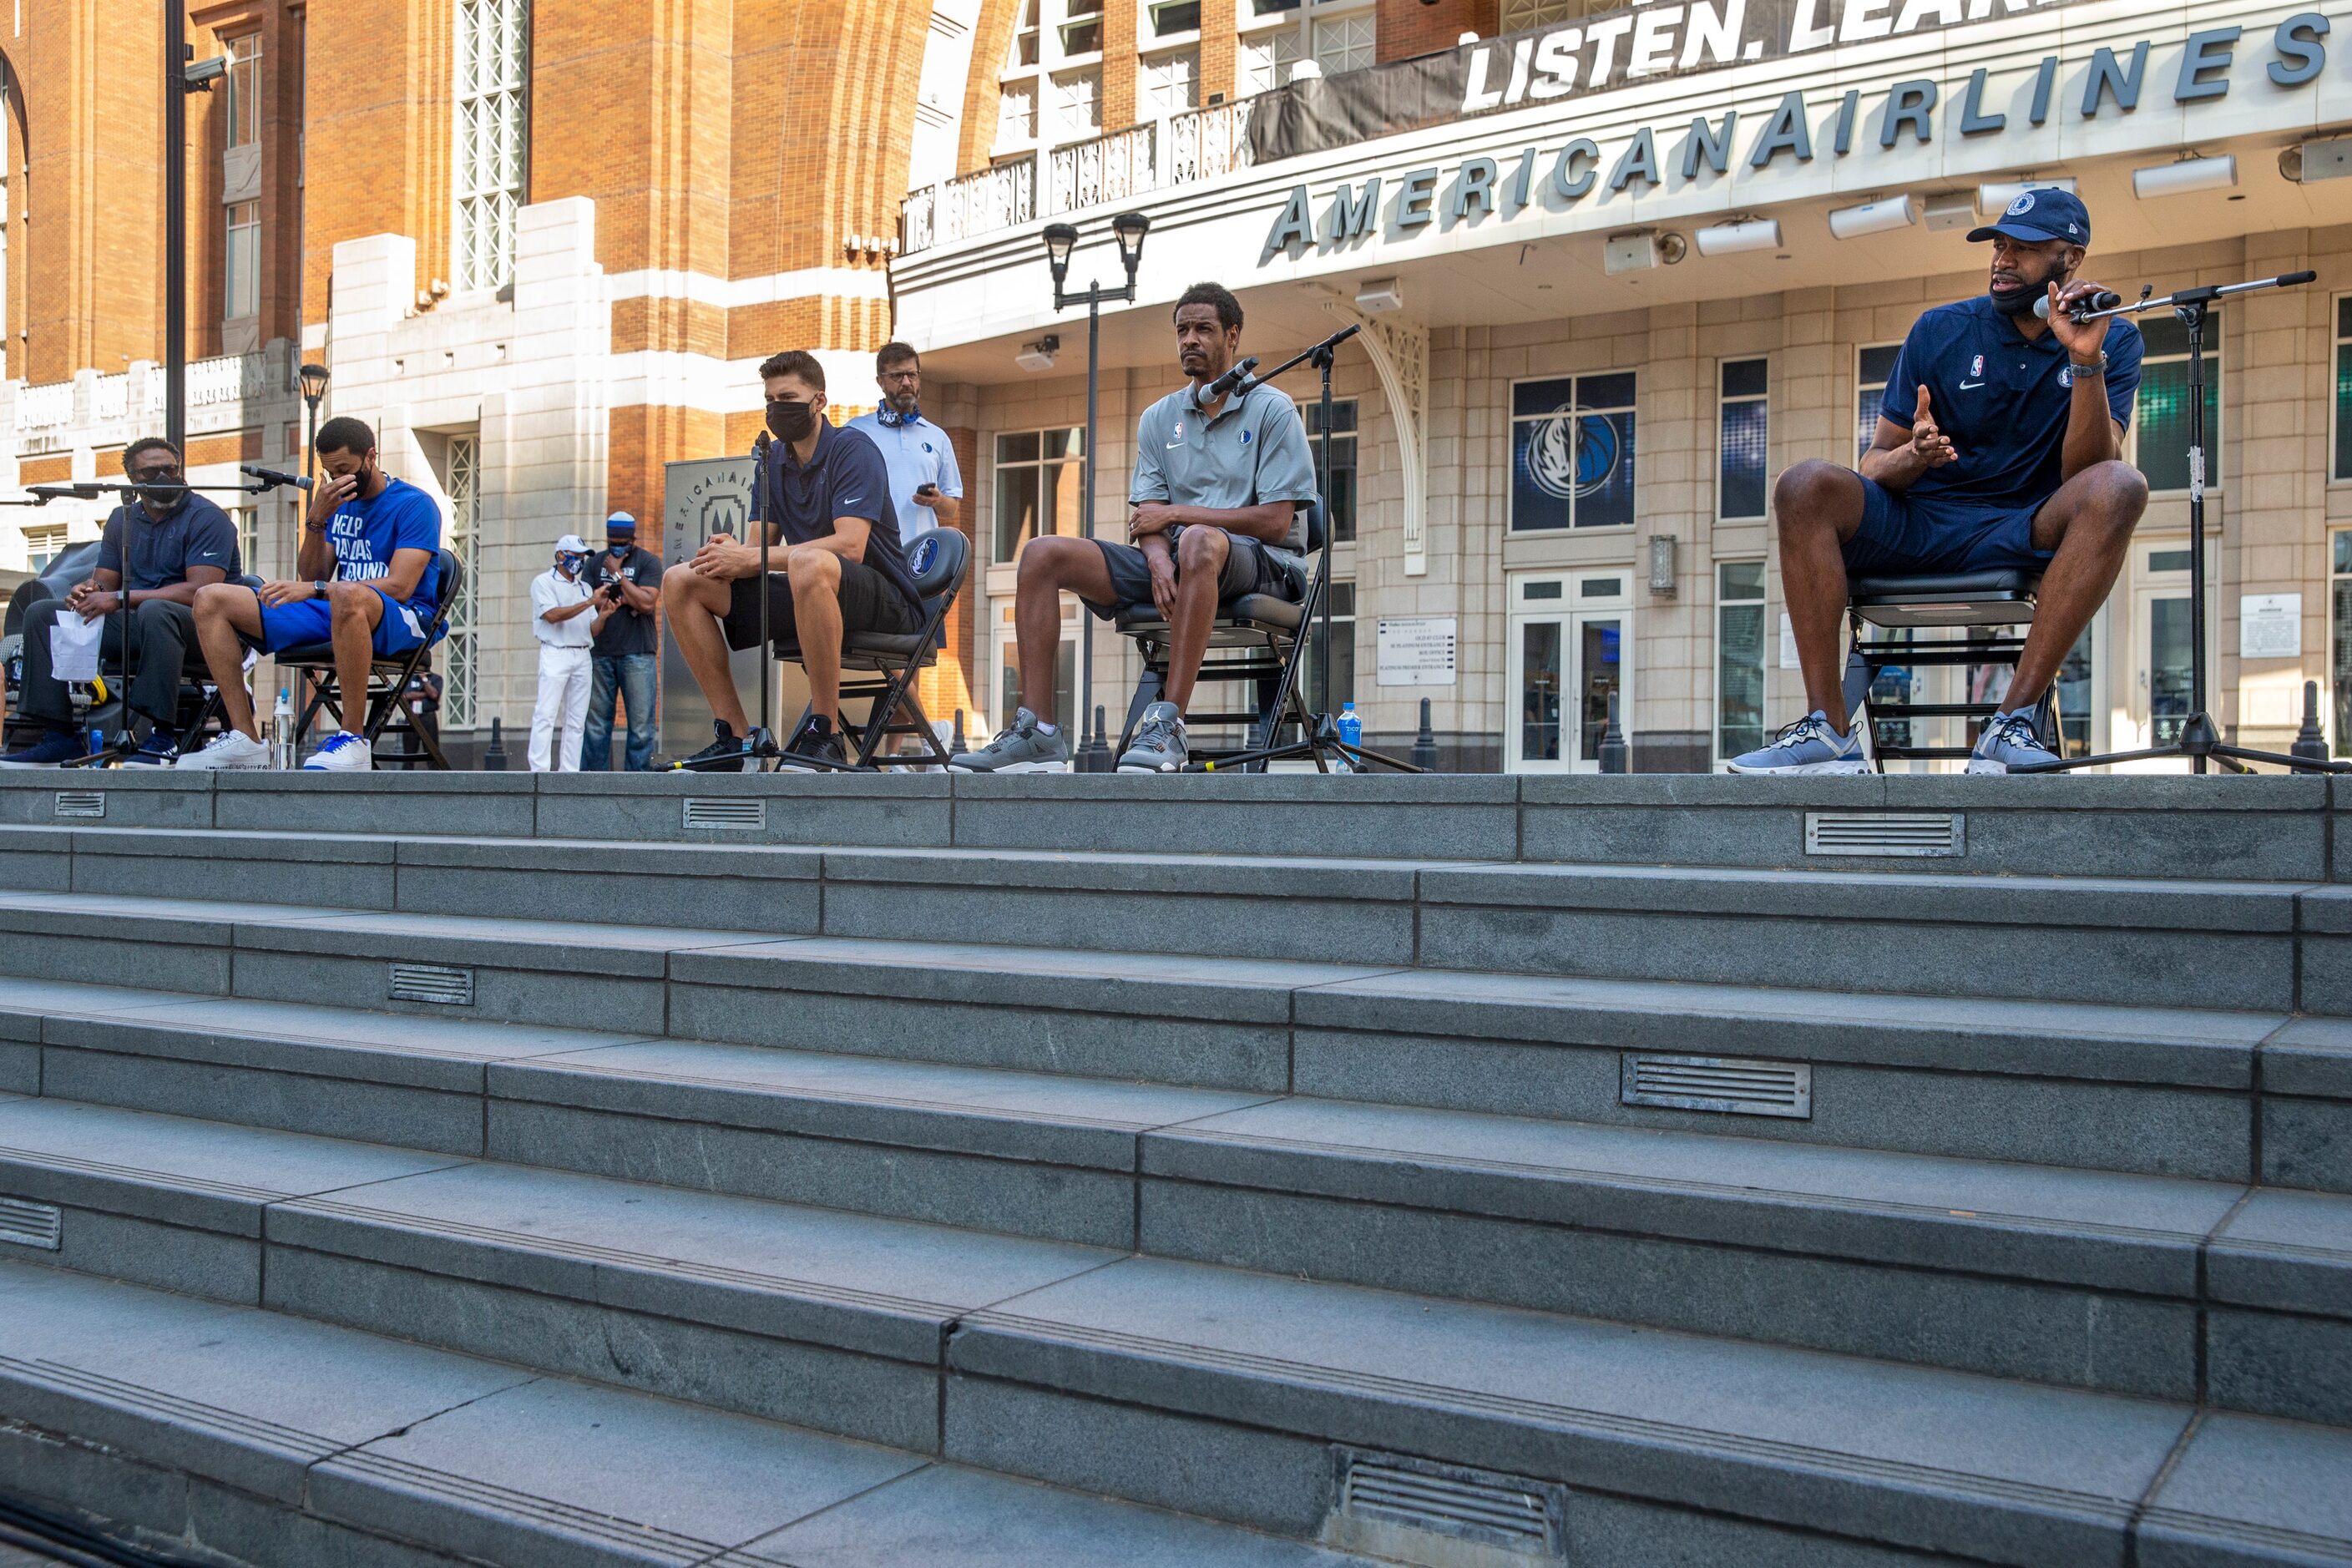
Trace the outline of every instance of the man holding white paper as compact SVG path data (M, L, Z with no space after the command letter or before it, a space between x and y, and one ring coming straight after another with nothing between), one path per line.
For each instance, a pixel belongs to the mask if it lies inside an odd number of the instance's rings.
M57 766L84 755L86 745L76 733L68 681L96 678L97 659L120 660L124 602L130 603L131 646L128 708L153 726L127 765L168 766L178 754L177 700L184 672L204 673L192 608L198 588L236 576L241 570L236 527L226 512L205 498L185 489L181 456L168 441L150 437L127 446L121 458L127 477L142 488L138 501L117 509L105 524L98 566L65 600L45 599L30 607L24 623L24 677L17 712L44 728L34 743L0 756L0 768ZM128 530L131 556L128 588L124 586L124 543Z

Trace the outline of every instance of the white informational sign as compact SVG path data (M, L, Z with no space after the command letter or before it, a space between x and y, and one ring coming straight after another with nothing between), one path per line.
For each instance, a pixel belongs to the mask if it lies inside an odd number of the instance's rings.
M1791 617L1785 611L1780 616L1780 668L1785 670L1794 670L1801 668Z
M1377 624L1376 685L1381 686L1455 686L1457 678L1457 620L1454 617L1420 617L1416 618L1381 618Z
M2302 596L2300 593L2242 595L2240 607L2241 637L2240 657L2243 658L2295 658L2301 656Z

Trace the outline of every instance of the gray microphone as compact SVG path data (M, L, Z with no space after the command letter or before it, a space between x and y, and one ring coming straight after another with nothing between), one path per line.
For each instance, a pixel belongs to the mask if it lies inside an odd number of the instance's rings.
M2116 309L2123 303L2120 294L2108 290L2097 290L2068 306L2068 315L2078 323L2090 315ZM2038 318L2047 321L2051 313L2050 300L2045 292L2035 300L2032 313Z

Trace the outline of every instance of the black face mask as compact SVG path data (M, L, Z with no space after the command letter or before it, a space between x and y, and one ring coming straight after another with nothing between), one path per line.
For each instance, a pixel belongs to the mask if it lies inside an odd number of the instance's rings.
M1989 297L1999 313L2013 318L2032 313L2036 299L2045 296L2046 289L2027 287L2008 294L1996 290L1989 290Z
M765 416L767 427L775 437L789 444L796 444L807 438L814 428L816 414L813 405L805 403L772 402L767 405Z

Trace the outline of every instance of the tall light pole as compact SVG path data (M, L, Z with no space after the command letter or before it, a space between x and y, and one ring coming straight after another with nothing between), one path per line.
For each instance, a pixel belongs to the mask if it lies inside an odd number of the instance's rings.
M306 476L316 481L316 441L319 410L331 378L329 370L321 363L312 362L302 363L298 374L300 393L309 411L306 441Z
M1087 395L1080 521L1081 537L1093 540L1099 378L1099 308L1104 301L1134 302L1140 254L1150 220L1141 212L1126 212L1113 217L1112 226L1127 279L1122 288L1106 288L1091 282L1082 293L1065 290L1069 259L1080 232L1066 222L1049 225L1042 231L1054 283L1054 301L1056 311L1082 302L1089 310ZM1108 772L1114 764L1107 748L1098 746L1087 727L1092 710L1093 616L1083 610L1074 717L1084 743L1074 747L1075 772Z

